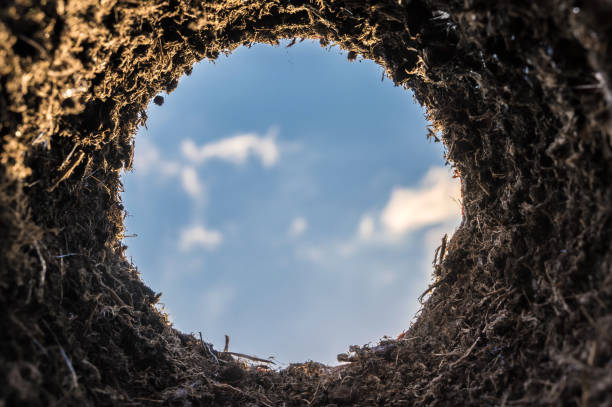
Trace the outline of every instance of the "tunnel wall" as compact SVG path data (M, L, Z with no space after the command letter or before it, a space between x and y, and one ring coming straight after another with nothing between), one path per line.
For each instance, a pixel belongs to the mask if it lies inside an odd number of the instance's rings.
M220 1L17 0L0 5L0 302L0 405L385 405L612 405L611 167L610 156L612 93L610 84L612 7L607 1L510 1L230 0ZM464 220L454 236L437 248L432 272L436 281L425 294L417 321L398 340L386 340L376 347L351 347L345 365L333 368L314 362L293 365L279 372L259 367L245 367L223 352L215 351L197 337L176 331L155 307L160 297L140 280L139 270L124 257L120 171L131 169L136 128L146 123L146 104L160 92L171 92L196 62L257 42L274 44L284 38L311 38L346 49L350 60L360 56L378 62L396 84L412 90L432 121L430 137L443 139L448 151L446 158L461 177Z

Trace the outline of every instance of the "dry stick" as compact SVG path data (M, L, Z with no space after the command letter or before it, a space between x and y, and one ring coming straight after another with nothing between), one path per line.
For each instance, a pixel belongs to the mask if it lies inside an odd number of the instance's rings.
M500 406L501 407L505 407L507 403L507 399L508 399L510 393L510 389L508 389L503 393L502 398L502 402Z
M77 388L78 386L78 381L77 377L76 372L71 362L66 353L61 345L59 345L61 354L71 373L73 388Z
M216 388L226 390L230 390L238 393L248 398L250 398L258 401L268 407L272 407L273 406L263 401L251 394L245 392L240 389L225 383L219 383L212 381L211 382L212 386Z
M23 41L25 42L37 50L38 50L41 55L41 56L45 57L49 56L47 51L42 45L30 38L25 36L26 35L19 35L18 37Z
M440 246L436 249L434 258L433 263L434 267L439 264L441 264L444 258L446 252L447 246L447 240L448 236L446 233L442 238ZM441 279L428 287L418 298L418 302L422 303L423 298L432 291L445 281L445 279Z
M226 353L233 356L244 358L254 361L265 363L277 364L273 361L268 359L264 359L244 354L240 353L223 351Z
M72 149L65 158L58 170L61 171L63 171L68 165L72 156L78 147L80 143L76 142Z
M42 320L43 325L47 328L47 330L53 337L56 343L60 350L60 352L63 358L71 373L71 377L73 386L73 388L78 388L78 378L75 370L72 364L65 351L61 345L57 337L45 320Z
M116 293L114 289L110 287L103 283L101 279L99 277L99 282L102 287L106 289L117 302L123 307L127 307L127 305L120 296Z
M38 241L34 241L34 246L37 252L41 265L41 270L39 280L39 287L36 293L39 301L41 301L44 293L44 286L46 275L47 268L46 263L42 255Z
M480 339L480 336L479 336L464 355L451 364L450 367L453 367L469 356L471 352Z
M448 234L445 234L442 239L439 256L439 263L441 264L444 258L446 253L446 249L447 243Z
M74 162L64 173L48 190L48 192L52 192L56 189L59 184L70 176L74 170L81 162L85 156L85 152L81 151L78 158L74 161ZM61 165L64 166L64 164Z
M37 339L36 339L31 331L13 314L10 314L10 318L14 324L16 324L18 328L20 328L33 342L40 350L43 354L47 355L47 351Z
M225 337L225 344L223 352L224 353L234 356L248 359L254 361L265 363L277 364L274 361L244 354L240 353L232 352L228 352L229 346L230 337L226 334Z
M594 340L591 344L591 348L589 353L588 364L591 367L593 367L597 353L597 342L595 341Z
M310 399L312 400L308 401L307 402L310 407L314 401L319 390L319 389L321 382L322 379L321 378L317 384L317 386L312 398Z
M103 182L93 175L89 176L99 183L100 186L102 187L106 190L107 194L111 195L111 191L110 190Z
M63 300L64 291L63 287L64 267L64 257L59 257L60 261L60 297L59 304L61 307Z
M440 286L442 283L446 282L446 278L443 278L433 284L432 284L419 296L418 300L421 304L424 297L431 292L436 288Z
M96 312L98 308L99 300L99 298L104 294L97 294L99 295L95 296L95 301L93 309L91 312L86 326L85 333L87 333L91 327L92 322Z
M70 253L66 254L61 254L55 257L58 259L62 259L67 257L79 255L78 253Z
M213 353L208 346L208 344L203 341L201 332L199 332L200 340L202 347L204 347L210 354L215 360L217 364L219 364L219 360L218 359Z
M141 397L136 397L132 399L138 401L144 401L157 404L163 404L164 402L164 400L160 400L147 398Z

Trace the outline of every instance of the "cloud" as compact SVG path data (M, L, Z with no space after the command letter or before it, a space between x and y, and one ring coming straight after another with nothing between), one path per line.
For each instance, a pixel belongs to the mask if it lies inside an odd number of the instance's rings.
M136 174L140 174L144 175L152 171L155 167L160 158L159 156L159 152L155 146L145 139L144 138L141 142L140 138L136 147L137 154L134 155L134 167Z
M421 186L417 188L394 188L388 201L380 216L380 221L386 232L393 236L402 236L415 230L460 218L460 205L458 201L460 197L460 183L451 177L445 167L432 167L427 173L421 182Z
M308 223L305 218L301 217L296 217L292 222L289 229L289 234L293 237L297 237L301 235L306 231L308 227Z
M182 251L189 251L197 247L199 247L210 250L216 249L223 241L223 237L222 233L216 230L210 230L201 225L196 225L183 229L180 234L179 247Z
M180 171L180 165L175 162L162 159L158 149L155 145L145 138L139 138L137 143L136 150L137 152L134 158L134 166L135 174L143 176L156 172L164 176L176 176Z
M254 133L239 134L235 136L227 138L198 147L195 142L189 139L183 141L181 147L182 152L185 157L196 164L201 164L212 159L218 159L227 161L237 165L244 164L251 154L252 155L259 158L264 167L270 167L276 164L280 156L279 148L276 142L276 131L271 131L266 135L261 137Z
M200 307L199 311L204 313L209 318L209 323L213 322L223 315L223 314L234 300L236 296L236 291L234 287L223 285L216 285L205 292L202 296L199 303Z
M375 229L375 222L374 218L370 215L364 215L361 219L359 224L358 231L358 238L365 240L370 239L374 235Z
M398 276L396 272L389 270L382 270L370 274L370 279L371 283L374 288L384 288L394 283L398 280Z
M197 173L194 167L184 167L181 172L181 183L183 188L191 197L195 198L199 198L202 196L204 188L200 181Z
M181 147L183 155L195 165L204 163L212 159L221 159L239 165L244 163L251 155L259 158L265 167L270 167L276 164L280 156L280 150L276 142L277 132L273 129L264 136L260 137L254 133L241 134L199 147L191 140L184 140ZM201 199L205 189L193 165L184 165L178 162L163 159L158 148L146 138L139 138L134 163L135 174L139 176L145 176L149 174L156 174L166 177L179 177L183 189L191 198Z
M178 163L171 161L160 161L159 164L158 168L161 174L167 176L173 176L178 174L181 168L181 167Z
M448 232L449 236L461 220L460 191L460 185L458 181L452 178L445 167L431 167L421 181L420 186L413 188L397 187L393 189L385 206L380 212L372 212L361 215L355 235L342 239L333 239L317 246L301 247L296 250L296 257L318 264L323 264L339 258L349 258L357 255L364 250L375 250L400 248L413 233L419 230L435 227L432 234L426 231L428 245L434 234L439 241L441 230Z

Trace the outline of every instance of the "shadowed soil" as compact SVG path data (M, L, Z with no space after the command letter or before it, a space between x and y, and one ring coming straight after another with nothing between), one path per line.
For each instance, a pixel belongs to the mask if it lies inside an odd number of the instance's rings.
M29 405L209 405L282 406L539 405L612 406L612 82L612 4L608 1L357 0L162 0L15 0L0 4L0 406ZM464 218L459 230L437 250L432 270L436 282L425 295L418 319L398 340L384 340L378 347L351 347L339 358L350 363L334 368L317 363L295 364L279 372L239 363L229 354L215 351L197 338L174 330L154 305L161 298L140 280L139 271L124 257L120 172L131 167L136 128L146 122L146 105L162 91L171 92L195 62L256 42L273 43L285 38L313 38L345 48L351 60L359 55L379 63L397 85L412 89L432 120L431 135L447 144L447 159L461 176Z

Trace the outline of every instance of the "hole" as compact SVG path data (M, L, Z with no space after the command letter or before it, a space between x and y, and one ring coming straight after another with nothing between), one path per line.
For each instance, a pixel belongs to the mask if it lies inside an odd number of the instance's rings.
M330 364L352 344L374 343L384 335L396 336L406 329L418 308L417 299L429 284L432 256L443 234L452 232L462 216L460 206L451 195L458 195L458 183L443 166L441 144L425 141L426 123L423 110L413 102L411 94L385 80L380 67L368 60L347 61L348 54L307 41L289 48L260 45L240 49L213 64L199 63L170 96L157 96L149 107L147 127L136 136L135 171L125 175L124 201L130 214L126 220L127 232L138 236L126 240L128 252L151 288L163 292L162 300L176 327L186 332L200 332L220 350L226 333L231 337L230 350L262 357L272 355L283 364L311 359Z

